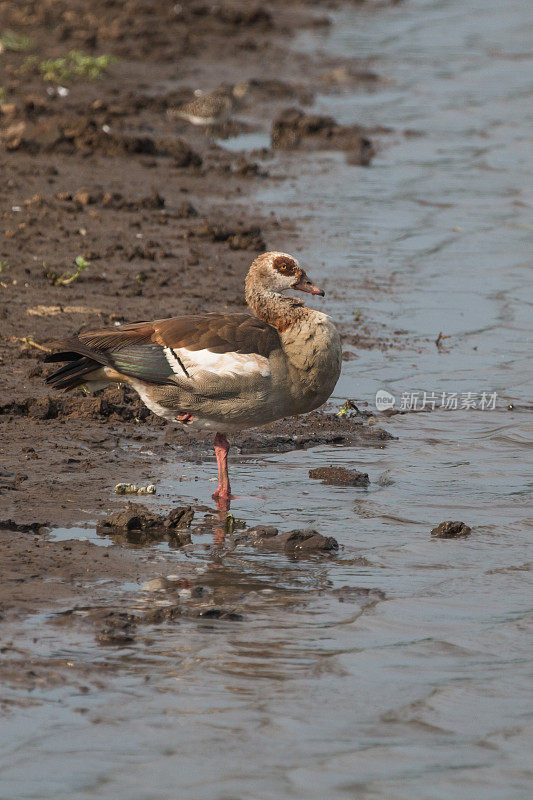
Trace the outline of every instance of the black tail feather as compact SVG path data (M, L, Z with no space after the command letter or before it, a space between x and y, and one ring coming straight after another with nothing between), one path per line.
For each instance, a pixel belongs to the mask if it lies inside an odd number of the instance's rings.
M63 389L66 391L79 387L86 383L89 375L96 370L100 369L102 365L96 361L88 357L80 357L78 353L70 352L59 352L47 357L46 361L55 361L68 360L68 363L46 378L46 383L54 389Z

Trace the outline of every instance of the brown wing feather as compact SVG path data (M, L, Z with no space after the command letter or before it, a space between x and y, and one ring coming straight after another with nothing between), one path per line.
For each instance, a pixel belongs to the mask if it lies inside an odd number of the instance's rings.
M76 355L93 357L101 363L113 366L112 354L123 350L146 345L158 345L162 347L183 348L193 351L207 349L215 353L222 353L234 352L242 354L256 354L267 357L275 350L281 348L281 343L276 329L255 317L247 314L225 314L213 313L204 315L193 315L146 322L131 323L112 329L105 328L84 332L77 337L66 340L58 344L62 349L48 358L50 361L61 360L64 355L72 357Z
M154 340L165 346L173 348L184 348L194 351L206 349L216 353L236 352L243 354L256 354L268 357L274 350L282 348L278 333L274 328L255 317L244 314L219 314L215 313L201 316L190 316L157 321L153 323L155 332Z
M105 351L114 350L124 346L148 344L154 342L154 324L150 322L138 322L124 325L114 329L98 329L80 334L78 338L87 348L99 351Z
M152 322L137 322L110 329L99 329L86 332L61 343L63 349L48 356L47 361L65 361L69 363L47 378L49 384L58 388L72 388L81 384L101 365L112 368L116 373L160 386L175 383L177 375L173 361L178 361L186 378L190 377L177 352L180 348L191 351L207 350L219 354L231 353L254 354L268 358L273 351L282 347L277 331L257 318L244 314L215 314L174 318ZM169 357L168 348L172 349L173 359Z

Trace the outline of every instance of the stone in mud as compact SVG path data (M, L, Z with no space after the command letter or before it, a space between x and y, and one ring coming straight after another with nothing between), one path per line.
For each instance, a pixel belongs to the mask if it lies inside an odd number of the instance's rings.
M303 85L291 83L278 79L270 79L252 78L248 83L248 93L247 97L251 97L253 100L262 102L266 101L286 99L306 104L313 102L314 96L313 92L307 87Z
M353 144L348 148L347 161L348 164L356 166L368 166L375 154L375 149L371 139L365 136L361 136L353 139Z
M165 199L160 195L158 191L154 190L151 194L141 198L133 204L135 209L159 209L164 208L165 204Z
M360 472L356 470L351 470L341 467L330 466L313 469L309 471L309 478L318 479L327 485L358 487L367 487L370 482L368 474Z
M262 251L266 246L259 227L257 226L253 226L251 227L234 233L228 237L228 243L231 250L245 250Z
M269 30L275 27L273 18L271 12L264 8L262 4L257 4L250 7L247 4L241 5L224 4L208 6L211 14L227 25L238 27L257 27L262 30Z
M202 158L197 152L193 150L187 142L180 138L175 139L163 139L156 142L156 150L158 155L170 155L173 159L175 167L185 168L202 166Z
M257 162L249 161L244 157L240 157L235 164L234 174L243 177L252 176L267 177L268 173L263 170Z
M471 528L463 522L457 521L446 521L439 524L438 526L431 530L431 536L436 538L449 539L465 538L471 535Z

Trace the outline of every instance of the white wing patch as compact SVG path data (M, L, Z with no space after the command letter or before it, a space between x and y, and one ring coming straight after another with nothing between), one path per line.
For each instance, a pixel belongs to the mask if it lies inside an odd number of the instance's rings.
M256 376L266 377L270 376L270 366L267 358L257 354L241 354L233 352L219 354L206 349L194 351L183 348L170 348L166 347L164 351L167 359L174 373L180 378L189 377L194 379L199 372L210 372L220 376L228 375L237 376Z
M164 352L168 362L172 369L174 373L180 377L188 376L188 372L185 366L179 356L179 349L173 349L168 347L164 347Z

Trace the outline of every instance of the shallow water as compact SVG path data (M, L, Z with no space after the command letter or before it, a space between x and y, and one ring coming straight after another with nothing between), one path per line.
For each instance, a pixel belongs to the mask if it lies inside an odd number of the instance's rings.
M412 0L389 8L354 8L337 16L331 30L301 34L296 47L342 55L379 56L374 67L391 81L374 92L318 97L316 108L341 120L419 130L423 136L391 135L369 169L347 167L343 154L280 155L288 180L259 197L266 209L283 207L309 236L302 258L315 280L325 275L326 310L345 323L361 318L393 345L386 349L354 350L357 358L346 362L335 396L373 405L376 392L385 388L399 400L403 392L498 392L496 410L443 410L390 417L385 426L397 438L382 448L321 448L278 455L242 458L234 473L239 494L231 511L251 523L275 524L284 530L312 526L342 542L338 557L294 563L284 556L239 550L216 557L222 582L242 585L244 622L181 622L179 626L162 626L148 641L111 654L96 650L91 636L76 639L77 659L102 660L116 668L105 690L84 694L47 688L33 695L41 704L22 710L2 727L2 790L6 798L106 798L134 800L209 800L295 798L517 799L531 797L529 737L532 729L527 636L531 604L530 489L526 469L531 428L527 393L531 294L527 295L531 229L531 185L525 181L528 141L528 2ZM333 463L369 472L369 489L328 487L307 478L309 469ZM177 481L181 465L158 486L158 499L191 493L207 503L211 484ZM474 528L471 538L459 541L432 541L429 530L445 519L461 519ZM346 586L384 591L385 599L340 602L334 590ZM62 653L57 632L43 624L42 653ZM214 558L194 547L188 560L204 570ZM129 586L131 606L148 601L141 587ZM440 350L433 343L440 331L451 336Z

